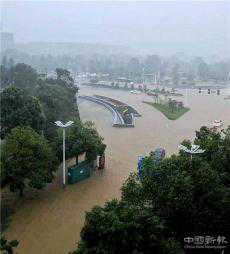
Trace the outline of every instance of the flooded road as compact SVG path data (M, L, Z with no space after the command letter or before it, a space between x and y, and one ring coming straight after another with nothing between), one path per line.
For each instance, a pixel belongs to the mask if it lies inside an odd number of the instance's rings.
M150 106L142 103L143 100L151 101L151 97L143 94L137 95L124 91L85 87L81 87L80 92L81 95L91 95L96 94L108 96L122 101L127 103L134 107L142 116L136 119L136 123L135 128L112 128L112 114L104 107L88 101L80 100L78 101L80 113L82 120L93 120L99 132L104 138L107 145L106 154L106 169L102 172L95 172L91 178L77 184L68 186L65 190L61 189L57 181L45 190L39 192L34 196L18 202L16 211L12 218L10 226L6 232L7 238L20 240L20 245L17 251L20 254L66 254L74 249L80 236L80 232L84 222L85 211L89 211L94 205L102 205L106 201L120 195L120 187L131 171L135 171L138 156L142 154L147 154L157 147L165 147L167 155L177 151L177 147L183 139L189 139L194 137L194 131L198 129L203 125L209 125L216 119L224 120L225 126L230 125L230 100L224 100L225 94L222 92L220 96L214 95L200 94L196 91L188 91L187 104L192 109L176 121L170 121L161 113Z

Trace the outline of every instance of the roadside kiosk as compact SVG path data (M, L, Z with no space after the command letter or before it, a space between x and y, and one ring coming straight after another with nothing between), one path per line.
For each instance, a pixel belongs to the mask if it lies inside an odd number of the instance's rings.
M80 181L84 180L90 177L91 170L93 170L94 165L93 161L83 161L78 164L68 168L68 182L69 184L73 184Z

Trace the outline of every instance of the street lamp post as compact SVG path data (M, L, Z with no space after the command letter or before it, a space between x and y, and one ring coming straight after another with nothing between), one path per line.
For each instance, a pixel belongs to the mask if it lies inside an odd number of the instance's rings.
M179 149L182 150L187 153L190 154L190 157L192 161L192 156L196 154L201 154L205 152L206 151L202 149L201 150L199 145L195 145L193 144L190 149L183 145L181 145L180 144Z
M60 121L56 121L55 124L57 126L61 128L62 128L63 132L63 188L65 187L66 183L66 172L65 168L66 170L65 163L65 129L73 124L73 121L69 121L65 124L64 124Z

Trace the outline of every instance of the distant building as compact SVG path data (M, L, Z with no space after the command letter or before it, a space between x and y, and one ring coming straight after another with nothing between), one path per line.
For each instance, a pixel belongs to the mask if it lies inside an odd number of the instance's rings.
M10 49L14 48L14 37L12 33L1 32L1 50L2 52L8 49Z

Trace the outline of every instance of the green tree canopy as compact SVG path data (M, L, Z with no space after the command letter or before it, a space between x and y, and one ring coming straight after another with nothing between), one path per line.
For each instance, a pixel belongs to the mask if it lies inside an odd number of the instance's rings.
M9 82L11 86L12 85L13 85L19 88L26 89L31 89L36 86L36 85L38 81L38 75L35 69L28 65L23 63L18 63L18 64L11 66L8 71L8 76L10 80Z
M39 101L36 97L31 96L25 91L17 88L13 86L8 86L1 94L1 137L3 138L6 134L10 132L11 129L17 126L29 126L38 132L41 132L44 126L45 122L45 117L41 105Z
M65 69L60 68L56 68L56 72L57 78L58 80L62 80L66 82L67 84L72 86L74 82L74 81L69 71Z
M8 134L5 140L5 156L4 165L7 177L8 177L10 185L12 191L20 191L21 196L25 187L28 186L38 189L43 188L46 184L51 182L54 177L54 172L57 167L57 160L51 148L46 139L41 136L32 129L28 127L16 127Z
M113 254L124 253L128 254L137 253L144 253L148 254L152 253L161 254L177 254L179 245L174 238L167 238L168 234L158 217L152 214L151 210L142 210L138 207L128 206L123 202L119 202L114 200L105 204L105 207L96 207L92 209L92 211L86 214L86 221L83 229L81 233L81 241L77 250L72 254L89 254L98 253Z
M229 198L229 183L227 180L227 172L229 172L229 151L230 147L229 138L229 128L225 133L219 134L203 126L196 134L195 142L205 149L205 153L191 157L183 152L165 159L160 163L156 163L151 156L145 158L143 168L143 178L139 179L136 174L131 174L123 186L121 201L117 202L110 202L103 208L97 207L87 214L85 225L82 230L80 243L76 254L98 253L183 253L184 238L190 236L204 236L208 235L213 236L228 236L230 227L229 220L230 207ZM185 140L184 144L192 144Z
M200 146L200 147L206 151L205 153L200 156L205 160L208 161L212 168L219 173L219 175L226 186L230 186L230 127L228 127L225 131L219 132L215 132L204 126L200 130L196 132L196 137L194 142Z
M78 157L78 155L82 154L82 153L86 152L86 158L90 160L95 158L97 154L98 155L102 155L104 151L106 146L103 142L103 138L100 136L95 127L93 123L89 121L83 123L80 119L76 118L75 117L74 122L74 123L70 128L66 130L66 154L67 158ZM59 133L59 137L57 141L58 142L57 147L58 145L58 152L60 159L62 156L62 132L60 129Z
M40 102L44 110L45 115L47 119L45 129L45 134L49 139L55 137L56 133L56 128L54 122L58 120L65 121L69 120L72 118L79 116L78 108L76 102L75 93L76 95L76 90L72 87L68 86L64 81L52 79L47 82L41 83L36 89L36 95Z

